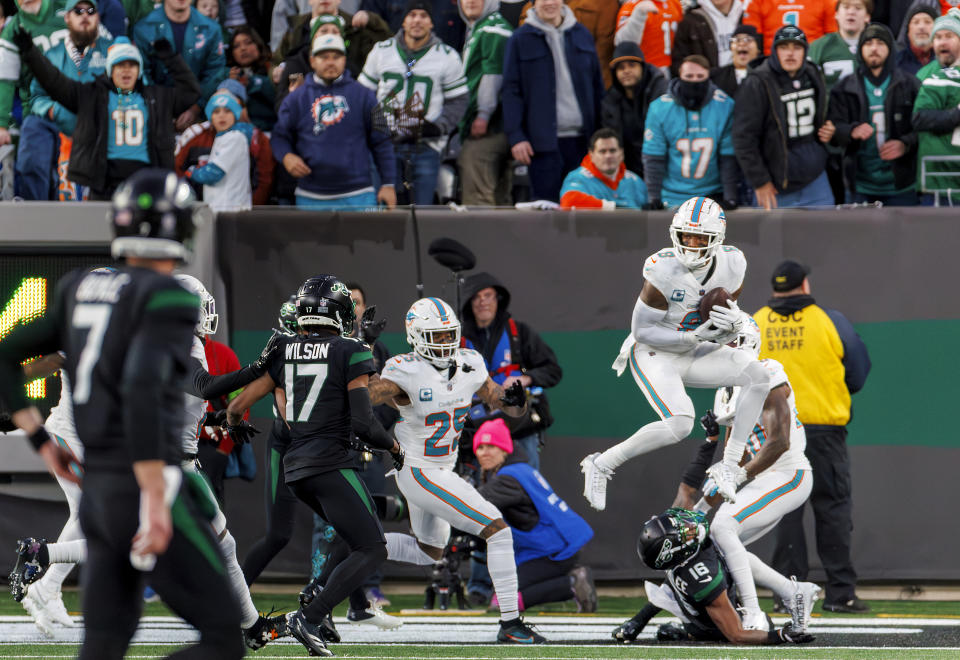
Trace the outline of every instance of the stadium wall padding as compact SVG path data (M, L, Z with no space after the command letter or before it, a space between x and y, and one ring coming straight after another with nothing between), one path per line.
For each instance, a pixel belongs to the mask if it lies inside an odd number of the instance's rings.
M750 265L740 307L751 312L766 303L771 269L785 257L810 264L813 293L821 305L840 310L853 322L870 350L874 368L863 391L856 396L849 440L854 480L854 563L862 580L960 580L960 569L944 549L960 545L960 528L927 513L951 507L957 492L955 473L960 457L951 422L956 396L954 347L960 328L960 309L954 283L960 227L954 210L921 208L826 211L739 211L730 215L726 241L743 249ZM631 579L648 574L635 558L635 533L644 519L671 504L681 472L694 451L697 437L624 464L611 483L606 513L593 512L584 501L578 462L587 453L605 448L655 417L629 376L617 379L610 366L629 325L629 314L640 288L644 258L668 245L669 213L532 212L417 210L425 294L456 301L452 275L426 255L430 240L445 235L461 241L477 255L477 269L492 272L511 290L513 315L535 327L556 351L565 377L549 394L556 419L542 456L542 471L562 497L594 526L597 535L581 554L599 579ZM406 350L400 322L417 293L413 224L407 211L371 215L314 213L278 208L222 216L204 230L203 253L216 255L192 266L199 276L218 271L225 288L215 291L229 341L245 363L258 354L276 321L279 305L308 276L326 272L363 283L369 300L388 321L384 340L393 351ZM105 241L103 210L78 205L0 205L0 248L11 241L21 246ZM13 547L15 539L28 534L55 538L66 517L66 505L16 497L8 486L0 497L0 547ZM254 482L227 481L227 515L242 558L264 529L262 469ZM301 505L294 539L268 569L268 574L303 578L308 568L310 517ZM809 512L806 517L813 579L821 579ZM387 576L426 577L424 569L386 565ZM269 428L269 406L261 402L254 411L261 429ZM712 392L692 392L699 413L710 404ZM761 557L769 558L771 537L755 544ZM53 228L69 221L76 223L58 237ZM255 452L262 467L261 435ZM12 565L12 553L0 566Z

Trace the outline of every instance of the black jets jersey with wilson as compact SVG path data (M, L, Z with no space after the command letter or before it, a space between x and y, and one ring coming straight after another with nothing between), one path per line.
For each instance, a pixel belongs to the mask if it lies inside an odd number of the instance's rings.
M286 398L285 410L281 411L290 428L291 441L284 459L285 479L289 482L333 470L355 467L352 454L346 445L353 435L347 386L354 378L376 372L370 347L357 339L323 334L289 337L271 360L269 372L274 382L285 390Z
M667 572L667 581L676 599L683 611L690 620L690 626L701 631L719 632L707 611L707 607L726 590L732 603L736 605L736 596L735 585L730 576L724 561L713 542L708 539L703 544L699 552L684 564Z

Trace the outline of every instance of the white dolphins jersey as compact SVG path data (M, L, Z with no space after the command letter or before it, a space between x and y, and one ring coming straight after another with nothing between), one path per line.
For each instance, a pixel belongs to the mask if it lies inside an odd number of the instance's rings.
M75 428L69 378L65 371L60 370L61 384L61 394L57 405L51 409L48 417L44 423L45 428L52 434L79 442Z
M771 390L783 384L790 386L791 391L786 402L790 411L789 430L789 448L765 471L783 471L810 470L811 466L805 455L806 440L804 426L799 420L793 390L783 366L777 361L772 359L759 360L770 374ZM718 389L715 397L714 408L718 423L725 426L732 426L737 402L740 392L740 387ZM756 455L767 440L767 431L762 427L762 417L755 425L746 445L746 450L752 457Z
M184 393L186 409L182 434L182 449L185 454L196 454L198 450L199 434L201 423L206 414L207 402L190 394ZM194 336L191 348L191 356L199 360L205 370L209 370L203 343L198 337Z
M744 255L738 248L728 245L721 245L713 258L712 271L707 279L701 283L690 269L678 259L674 247L666 248L647 258L643 270L644 279L661 292L668 302L667 314L657 325L671 330L692 331L704 321L699 318L699 306L701 298L706 292L721 286L732 294L741 288L745 276L746 262Z
M473 396L487 380L488 373L481 355L474 350L461 348L458 352L457 361L459 365L452 379L448 378L449 369L439 369L417 354L412 352L390 358L382 371L381 377L394 383L408 395L409 404L397 406L401 416L394 428L397 439L405 453L405 465L423 468L452 468L457 460L459 438L472 403Z

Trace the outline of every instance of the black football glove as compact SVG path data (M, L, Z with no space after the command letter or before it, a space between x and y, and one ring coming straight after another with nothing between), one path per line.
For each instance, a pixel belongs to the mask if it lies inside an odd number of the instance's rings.
M720 430L719 424L717 422L717 418L713 410L708 410L700 419L700 424L708 439L709 438L719 436Z
M516 380L510 387L506 389L500 399L500 402L506 407L510 406L514 407L523 408L526 403L526 394L523 386L519 380Z
M265 373L274 354L281 346L281 339L290 336L281 330L274 329L273 333L258 358L250 366L258 378Z
M440 137L445 134L438 125L430 121L424 120L421 126L421 136L425 138L431 138Z
M774 630L769 633L771 644L778 644L789 643L796 644L804 644L812 642L817 638L807 632L803 632L793 627L792 622L782 628Z
M226 427L227 423L226 419L227 415L227 411L223 409L224 410L210 411L206 413L201 425L203 426L220 427Z
M21 55L25 55L29 51L34 48L32 36L19 25L13 32L11 39Z
M376 305L372 305L366 308L360 320L359 333L359 338L371 346L376 342L386 325L386 319L374 320L376 312Z
M251 441L254 435L260 433L259 429L245 421L241 419L241 422L235 425L227 425L223 426L223 430L230 436L234 443L240 445L245 444Z
M719 202L721 207L724 211L735 211L738 207L738 203L733 200L723 200Z
M170 41L164 38L160 38L153 42L151 46L154 54L161 59L166 59L175 55L176 53L173 46Z
M390 453L394 467L397 472L400 472L404 466L405 454L402 448L398 444L397 448L397 452L395 453L391 451Z
M657 199L652 199L646 204L642 205L641 210L662 210L666 208L661 200Z

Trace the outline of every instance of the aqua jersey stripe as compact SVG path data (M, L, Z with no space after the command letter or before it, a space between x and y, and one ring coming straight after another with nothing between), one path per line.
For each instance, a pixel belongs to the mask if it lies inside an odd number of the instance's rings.
M760 511L772 502L782 496L796 489L803 480L804 474L804 470L797 470L792 480L782 486L767 493L758 500L738 512L734 517L737 521L742 523L748 517Z
M411 468L411 472L417 483L426 490L440 499L468 518L486 527L494 521L472 508L462 501L433 483L429 481L420 468Z
M690 223L694 225L699 224L701 210L703 205L706 198L700 196L691 214L691 218Z
M662 400L657 394L650 383L646 378L640 369L634 355L633 350L630 351L630 363L635 372L644 384L650 394L661 414L665 418L673 416Z
M693 599L698 602L707 596L711 591L717 587L719 583L723 580L724 574L722 566L718 562L718 573L708 585L693 595Z
M443 304L438 299L434 297L427 298L436 306L437 310L440 315L442 322L447 322L448 320Z
M82 479L84 475L84 469L81 467L82 463L76 455L70 448L64 439L55 434L51 433L52 437L72 456L74 460L70 462L69 467L74 474Z

